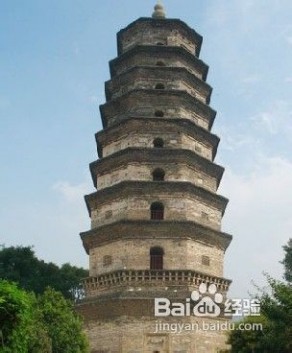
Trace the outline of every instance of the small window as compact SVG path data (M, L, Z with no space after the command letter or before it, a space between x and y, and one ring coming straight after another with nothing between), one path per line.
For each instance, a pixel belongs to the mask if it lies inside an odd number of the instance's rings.
M103 258L103 266L106 267L111 265L112 263L112 256L108 255L105 255Z
M156 84L155 89L161 89L161 90L165 89L165 85L161 83L157 83L159 84Z
M156 45L160 46L164 46L165 44L161 42L157 42Z
M164 116L164 112L159 110L155 111L155 116L158 117L163 117Z
M150 269L153 270L162 270L163 268L163 260L164 250L160 247L152 247L150 250Z
M106 211L105 214L105 219L108 219L112 217L112 211L110 210L108 211Z
M195 145L195 150L200 153L202 152L202 150L201 146L197 145Z
M165 173L163 169L159 168L158 168L154 170L152 174L153 178L153 181L164 181L165 175Z
M207 256L203 255L202 258L202 264L205 266L210 266L210 260L209 256Z
M153 140L153 146L156 148L162 148L164 147L164 143L163 139L159 138L157 138Z
M202 211L201 216L204 220L208 220L209 218L209 217L208 213L204 212L203 213Z
M162 61L157 61L156 66L162 66L160 67L165 66L167 65Z
M151 219L154 220L163 220L164 218L164 207L162 203L158 202L155 202L151 204L151 209L150 207L151 215Z

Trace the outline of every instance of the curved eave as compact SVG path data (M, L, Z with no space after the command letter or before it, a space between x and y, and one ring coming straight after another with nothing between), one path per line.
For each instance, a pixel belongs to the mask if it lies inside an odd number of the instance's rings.
M209 106L205 104L185 91L177 90L171 90L141 89L135 89L128 92L123 95L104 104L99 106L102 122L104 128L108 126L107 119L105 115L104 111L107 106L114 105L120 106L122 101L131 96L136 96L137 101L139 101L139 96L147 94L151 97L151 96L155 97L159 96L165 96L172 101L171 97L183 97L191 105L198 108L201 112L197 114L204 114L202 118L208 120L208 128L211 129L216 116L216 111ZM144 97L140 97L141 99Z
M123 239L140 239L144 237L153 238L153 233L158 238L183 238L206 242L226 251L232 240L232 235L224 232L220 232L192 221L179 221L165 220L161 221L147 220L121 220L116 222L98 227L88 231L80 233L83 245L87 253L89 253L89 249L95 247L108 243L114 242Z
M153 181L134 181L123 181L85 196L86 205L90 216L91 216L91 210L98 208L102 204L122 197L126 198L129 194L133 194L137 195L143 192L151 195L153 193L157 195L161 194L164 192L172 193L176 192L193 194L202 199L207 200L224 215L225 210L228 203L228 199L222 196L195 185L190 182L180 181L179 182L173 181L161 181L157 182Z
M147 124L150 125L153 123L157 127L159 123L163 123L165 129L166 124L168 126L174 126L176 131L179 131L193 137L200 136L201 140L207 141L213 147L212 154L212 161L215 158L220 140L220 138L216 135L199 126L193 122L187 119L183 118L169 118L150 117L144 118L128 117L120 122L120 124L111 126L105 129L98 132L95 136L97 145L98 155L101 159L102 155L102 150L103 146L111 141L110 135L115 136L117 133L120 137L121 131L132 131L130 127L131 123L143 123L142 129L146 131ZM150 131L153 132L152 128Z
M205 172L216 178L217 182L217 188L219 185L224 172L224 168L200 156L191 150L181 149L169 149L165 148L161 149L129 147L96 161L90 163L90 170L94 186L97 187L97 178L98 172L102 174L107 170L112 170L113 166L118 167L128 163L137 161L142 162L165 163L170 164L179 162L191 165L197 165Z
M170 78L173 72L181 74L181 80L184 81L191 80L194 87L200 87L198 91L206 95L207 104L209 105L212 92L212 87L204 81L200 79L192 73L185 67L175 67L163 66L165 67L156 66L136 65L138 66L131 67L119 75L105 82L105 88L106 100L109 101L112 99L112 90L110 86L113 82L121 80L126 77L132 74L135 75L137 72L145 70L146 71L153 71L159 73L159 72L168 73Z
M184 29L197 45L196 53L195 53L198 57L200 54L201 46L204 38L193 29L191 28L184 22L179 19L156 19L149 17L141 17L131 23L126 27L120 30L117 34L118 51L118 55L121 55L122 51L121 44L121 38L123 34L137 25L141 23L147 23L159 25L163 25L164 28L168 26L171 30L172 29L176 26Z
M192 54L188 51L182 47L174 46L168 46L146 45L138 45L133 47L124 53L117 57L111 60L109 63L111 77L114 77L116 75L114 67L119 64L120 61L125 60L135 54L140 52L155 53L160 53L164 52L169 54L177 54L181 55L186 58L191 62L195 62L197 67L200 67L202 74L202 80L206 81L209 69L209 66L200 59Z

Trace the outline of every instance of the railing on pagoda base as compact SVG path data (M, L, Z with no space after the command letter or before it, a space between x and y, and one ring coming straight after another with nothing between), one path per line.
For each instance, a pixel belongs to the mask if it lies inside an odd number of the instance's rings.
M95 277L89 277L83 280L83 287L85 291L85 297L92 297L108 290L115 289L119 287L129 288L130 290L139 287L147 288L183 287L197 288L202 283L210 284L214 283L220 292L227 292L231 281L227 279L221 278L190 270L119 270L117 271L111 272Z

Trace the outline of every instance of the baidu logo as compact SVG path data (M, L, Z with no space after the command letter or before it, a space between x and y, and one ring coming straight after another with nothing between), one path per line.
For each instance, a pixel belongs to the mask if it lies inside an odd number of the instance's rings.
M189 316L193 315L199 317L218 317L222 313L219 305L223 303L223 298L222 294L217 292L217 287L214 283L208 286L204 283L201 283L198 289L192 292L190 298L186 298L185 303L179 302L172 302L166 298L155 298L155 316L161 317L174 316L178 317L181 316Z
M223 303L223 297L221 293L217 293L217 288L215 284L211 284L207 289L207 285L205 283L201 283L199 287L198 291L193 291L191 295L191 299L195 302L199 302L194 306L193 311L194 315L200 317L210 316L211 317L216 317L220 315L220 308L218 304Z

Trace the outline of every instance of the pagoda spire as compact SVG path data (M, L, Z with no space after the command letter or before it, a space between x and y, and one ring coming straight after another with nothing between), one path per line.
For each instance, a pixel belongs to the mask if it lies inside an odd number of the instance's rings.
M152 13L152 18L159 19L164 19L166 16L164 8L161 1L159 0L158 0L156 6L155 4L153 15Z

